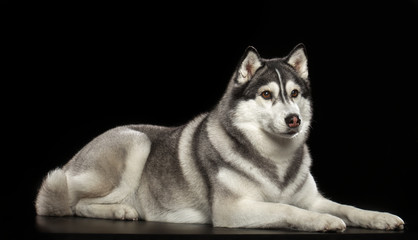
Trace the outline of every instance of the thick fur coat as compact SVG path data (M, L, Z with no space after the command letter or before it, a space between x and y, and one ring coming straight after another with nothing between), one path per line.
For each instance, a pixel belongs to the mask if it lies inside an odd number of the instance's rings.
M305 46L299 44L285 58L263 59L254 48L248 47L235 70L223 97L212 111L200 115L185 125L177 127L164 127L148 125L131 125L114 128L97 137L80 150L67 164L50 172L44 180L36 200L36 210L39 215L60 216L69 216L73 215L96 218L157 221L183 223L209 223L221 227L244 228L288 228L309 231L344 231L347 225L359 227L390 230L403 228L403 221L393 214L362 210L351 206L338 204L325 198L318 192L314 179L310 173L311 159L306 142L312 116L311 94Z

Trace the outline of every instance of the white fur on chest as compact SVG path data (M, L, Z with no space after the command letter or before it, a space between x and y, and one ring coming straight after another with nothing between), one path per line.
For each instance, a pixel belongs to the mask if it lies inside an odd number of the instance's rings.
M223 128L221 127L219 122L215 119L210 118L208 124L208 135L209 139L214 147L219 153L224 160L235 168L241 171L246 174L253 179L260 183L260 187L267 188L268 191L271 192L279 190L275 184L258 168L245 157L240 154L234 150L233 144ZM232 176L231 178L232 182L234 179Z
M249 123L241 123L237 124L237 128L241 130L254 147L264 158L272 160L276 164L277 168L277 172L280 182L284 181L284 178L288 169L293 162L297 149L298 151L304 144L305 136L304 132L300 133L299 135L292 139L280 139L274 138L255 126Z
M292 163L294 152L286 150L280 151L277 145L272 145L265 147L267 148L271 147L270 155L266 155L264 151L263 157L269 157L269 159L274 160L274 162L277 167L277 173L278 179L270 179L263 170L253 164L251 161L234 150L233 144L227 135L225 131L220 125L218 121L214 119L209 119L208 126L208 135L211 142L214 147L225 161L238 171L245 174L239 174L235 171L225 168L221 168L218 174L217 179L229 189L235 192L235 194L244 195L253 199L265 201L282 201L286 202L289 200L283 199L283 193L286 192L291 193L288 191L283 191L280 186L279 182L284 180L286 172Z

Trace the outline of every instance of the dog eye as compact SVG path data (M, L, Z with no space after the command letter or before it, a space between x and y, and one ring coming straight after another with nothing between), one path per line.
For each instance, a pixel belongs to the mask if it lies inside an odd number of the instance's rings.
M268 100L272 99L272 95L270 91L263 91L261 94L262 97L266 100Z
M296 98L298 96L299 92L299 91L295 89L291 91L291 97Z

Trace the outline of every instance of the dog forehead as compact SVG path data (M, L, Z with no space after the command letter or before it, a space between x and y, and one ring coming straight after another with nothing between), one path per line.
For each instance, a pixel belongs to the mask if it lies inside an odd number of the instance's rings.
M272 59L265 62L266 69L265 73L269 75L273 81L273 78L276 82L281 81L285 82L289 80L293 80L295 77L295 75L290 66L287 64L281 59Z
M279 91L282 90L284 95L286 91L286 87L288 82L293 82L298 84L298 80L296 75L289 65L285 63L282 59L271 59L265 60L263 67L257 71L251 81L249 81L245 89L244 94L245 98L253 98L258 93L260 89L269 85L273 83L277 86Z
M265 62L265 69L264 74L269 77L272 81L276 81L278 83L284 94L288 94L289 88L297 88L302 93L302 97L307 98L311 96L311 92L309 84L309 81L302 79L296 72L293 67L288 64L282 59L272 59Z
M274 82L275 83L279 86L283 85L285 86L288 81L295 81L295 76L292 72L291 70L286 64L279 60L274 60L276 61L267 61L265 67L262 72L261 70L259 76L256 77L251 85L259 87L270 84L270 82Z

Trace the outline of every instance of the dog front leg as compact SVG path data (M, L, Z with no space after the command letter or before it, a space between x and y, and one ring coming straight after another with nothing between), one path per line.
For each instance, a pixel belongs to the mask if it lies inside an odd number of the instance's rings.
M340 232L345 230L345 223L340 219L334 216L310 211L286 204L265 202L243 199L218 199L214 201L213 208L213 225L219 227L242 228L288 228L309 231L335 231Z
M368 228L374 229L389 230L403 229L404 223L402 219L395 215L383 212L364 210L351 206L347 205L339 204L330 200L326 199L321 196L319 196L308 209L314 211L322 213L327 213L338 217L344 220L345 223L349 226Z

